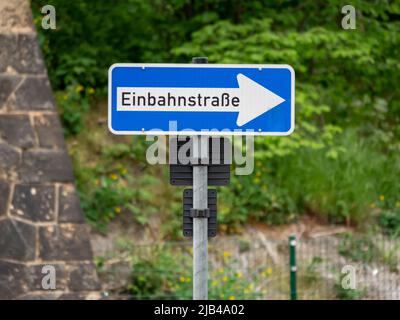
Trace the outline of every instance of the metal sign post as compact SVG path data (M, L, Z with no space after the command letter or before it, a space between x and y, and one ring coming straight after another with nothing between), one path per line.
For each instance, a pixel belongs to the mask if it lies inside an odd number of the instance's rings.
M208 300L208 220L209 216L208 203L208 167L203 163L208 163L208 137L196 136L193 141L194 159L197 164L193 166L193 252L193 300ZM208 63L207 58L193 58L193 63Z
M208 201L208 185L207 181L208 170L207 166L199 163L207 159L198 157L196 160L198 160L199 164L193 166L193 208L191 214L193 218L193 300L206 300L208 297L208 220L209 216ZM205 143L201 143L204 141L208 144L208 139L204 139L200 137L194 137L195 142L194 143L195 151L200 144L203 148Z

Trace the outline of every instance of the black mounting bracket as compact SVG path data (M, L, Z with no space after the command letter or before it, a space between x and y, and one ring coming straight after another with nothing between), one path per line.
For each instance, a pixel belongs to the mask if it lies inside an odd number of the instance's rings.
M188 136L186 139L171 138L169 145L170 167L170 184L177 186L193 186L193 166L199 165L208 167L208 186L223 186L228 184L230 180L230 172L231 154L225 154L225 150L231 152L231 145L229 139L217 137L209 137L209 157L207 161L195 159L188 154L189 163L182 164L179 160L178 154L180 154L180 149L189 142L189 146L193 143ZM228 156L228 160L224 158ZM186 148L190 150L192 148Z
M195 218L209 218L210 216L210 210L208 209L192 209L194 208L190 209L190 217Z
M208 237L215 237L217 233L217 190L213 189L208 189L208 209L193 209L193 189L185 189L183 192L183 233L184 237L193 237L193 218L207 218L208 222Z

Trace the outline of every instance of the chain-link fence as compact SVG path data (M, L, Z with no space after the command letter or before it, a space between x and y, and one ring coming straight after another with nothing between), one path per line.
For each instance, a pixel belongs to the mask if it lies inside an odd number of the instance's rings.
M312 238L301 237L292 242L293 250L289 250L289 240L273 240L260 234L249 238L231 238L211 239L209 243L209 299L288 299L296 297L300 299L400 299L400 241L380 236L354 236L350 234ZM166 242L154 244L140 245L125 244L120 252L112 257L99 259L100 274L113 298L144 299L190 299L192 295L192 251L191 242Z

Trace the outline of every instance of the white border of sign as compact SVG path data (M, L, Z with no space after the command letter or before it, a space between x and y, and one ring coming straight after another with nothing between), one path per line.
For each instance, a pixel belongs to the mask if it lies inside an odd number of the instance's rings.
M215 64L174 64L152 63L118 63L111 65L108 71L108 127L111 132L116 135L178 135L185 136L196 135L219 136L244 136L248 135L255 136L287 136L294 132L295 126L295 71L290 65L282 64ZM151 67L164 67L187 68L285 68L289 70L291 74L291 128L286 132L269 132L247 131L166 131L147 130L139 131L115 131L111 125L111 80L112 70L116 67L138 67L142 68Z

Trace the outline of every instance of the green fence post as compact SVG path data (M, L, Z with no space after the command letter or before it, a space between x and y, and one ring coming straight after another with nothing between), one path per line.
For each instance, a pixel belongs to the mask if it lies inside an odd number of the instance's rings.
M289 235L289 244L290 264L290 296L291 300L297 300L297 275L296 254L296 237L295 235L291 235L290 237Z

